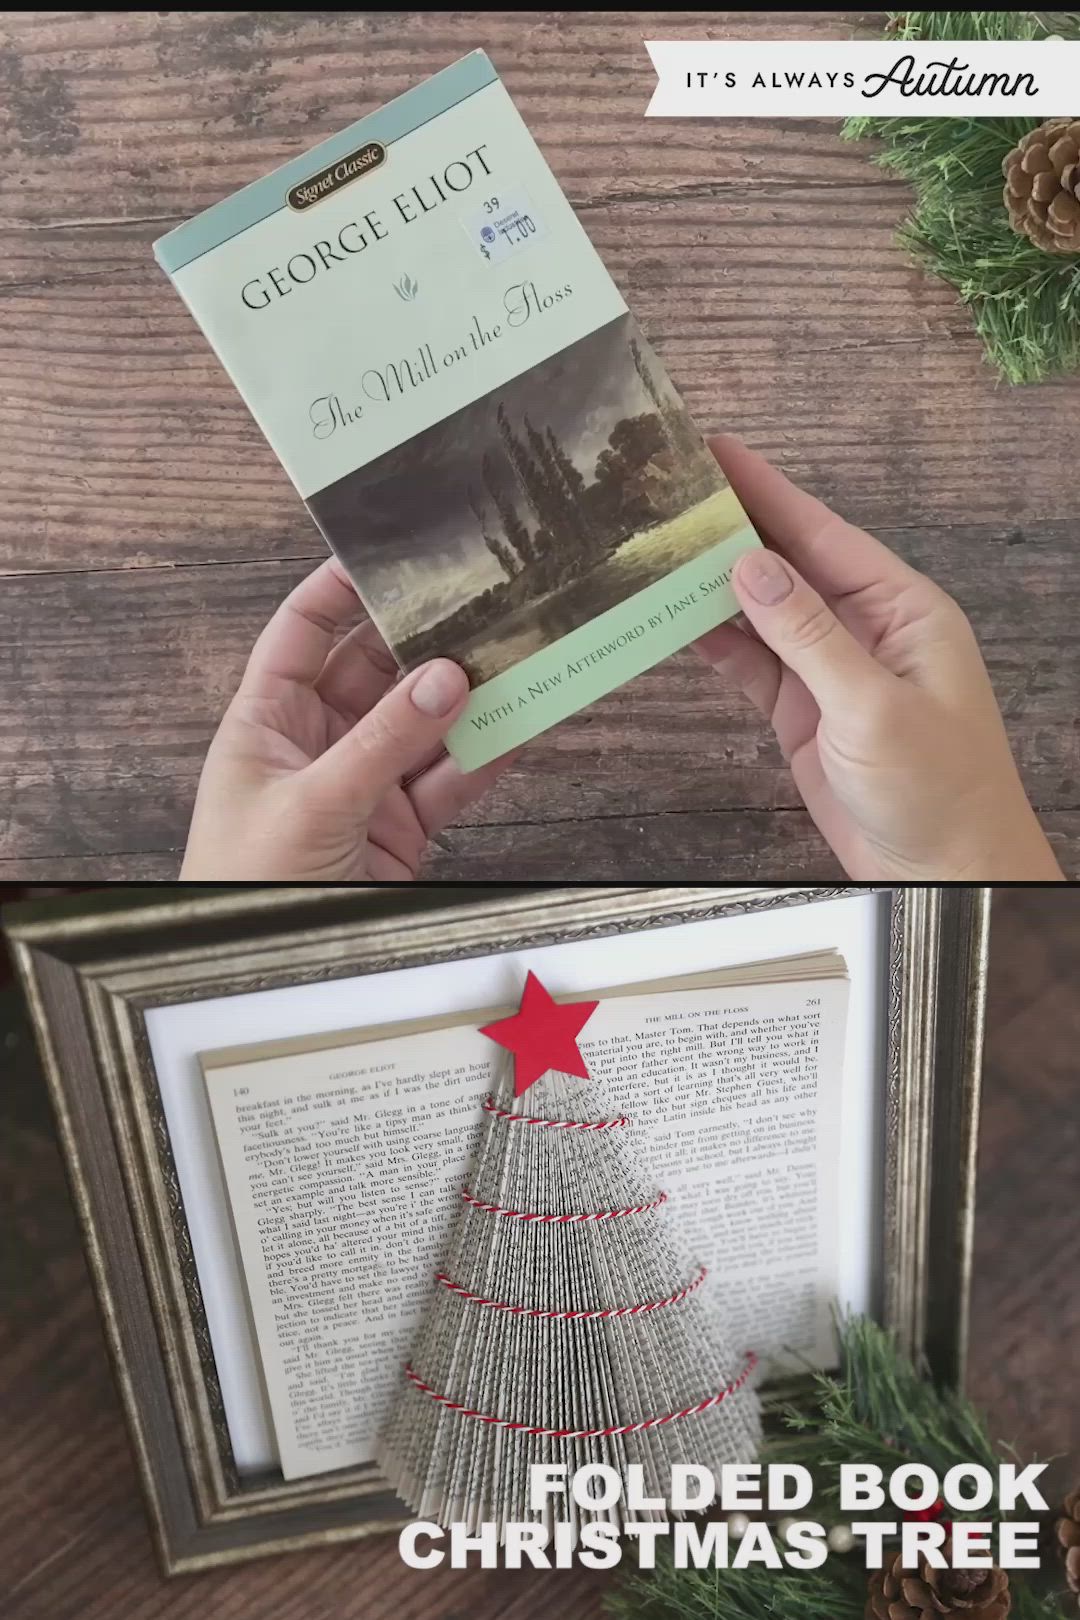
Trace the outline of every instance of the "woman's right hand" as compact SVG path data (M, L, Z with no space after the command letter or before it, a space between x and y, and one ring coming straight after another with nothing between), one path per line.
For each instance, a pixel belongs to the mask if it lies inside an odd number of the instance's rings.
M712 440L714 453L766 545L739 558L732 581L747 627L729 621L696 644L704 659L737 684L771 724L807 810L848 874L858 880L1054 880L1063 876L1021 784L987 671L969 622L951 597L868 534L846 522L733 437Z

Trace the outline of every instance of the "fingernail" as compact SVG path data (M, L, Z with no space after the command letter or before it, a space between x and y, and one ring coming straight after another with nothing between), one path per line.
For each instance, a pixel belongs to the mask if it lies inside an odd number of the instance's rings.
M762 548L746 554L740 559L737 568L738 580L753 599L761 605L770 606L778 604L791 593L793 586L792 577L785 564L774 554Z
M443 717L455 707L465 690L466 677L460 668L446 660L436 660L421 673L410 693L412 703L419 711L432 718Z

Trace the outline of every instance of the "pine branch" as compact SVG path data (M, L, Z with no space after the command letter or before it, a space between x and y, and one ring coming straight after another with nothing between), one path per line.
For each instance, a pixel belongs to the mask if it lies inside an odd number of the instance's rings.
M972 309L976 328L999 371L1011 383L1038 381L1080 369L1080 258L1060 264L999 222L970 209L941 207L928 200L918 207L900 232L900 239L929 270L955 287L962 301Z
M1032 118L970 119L951 117L860 117L847 120L842 132L846 139L876 139L883 143L874 161L911 183L917 200L912 214L899 231L899 240L928 271L952 285L969 309L991 360L1004 378L1013 383L1037 381L1080 368L1080 257L1047 254L1011 229L1003 203L1002 160L1040 120ZM1045 38L1050 33L1080 38L1080 12L933 12L890 13L888 31L896 40L1020 40Z
M891 1337L872 1321L858 1317L838 1321L842 1365L837 1375L819 1374L815 1379L815 1402L806 1409L788 1408L783 1415L787 1433L770 1442L763 1452L763 1461L798 1461L808 1468L818 1484L822 1508L838 1511L840 1467L846 1463L878 1463L886 1473L905 1462L919 1461L933 1468L941 1476L956 1463L979 1463L994 1470L1000 1458L972 1405L956 1392L940 1390L919 1375L912 1363L898 1353ZM889 1508L881 1516L896 1517Z
M866 1594L865 1571L832 1557L821 1570L779 1573L752 1566L744 1570L679 1570L674 1567L663 1543L658 1544L657 1567L648 1577L635 1573L606 1601L606 1607L617 1620L862 1620Z
M816 1375L813 1397L805 1409L789 1409L785 1415L786 1431L763 1448L762 1461L798 1462L810 1470L819 1498L806 1515L824 1522L837 1516L839 1467L845 1462L878 1463L886 1474L908 1460L929 1464L941 1478L951 1465L981 1463L995 1472L1007 1447L996 1447L972 1404L956 1392L937 1388L898 1350L892 1337L867 1318L839 1318L840 1367L837 1373ZM756 1562L745 1569L676 1569L667 1542L659 1541L655 1571L631 1573L605 1602L615 1620L862 1620L868 1578L861 1559L832 1555L820 1569L773 1571ZM1041 1597L1021 1571L1010 1572L1013 1620L1054 1620L1060 1613L1053 1599ZM976 1514L979 1519L1004 1517L992 1505ZM897 1518L897 1510L888 1507L872 1517Z

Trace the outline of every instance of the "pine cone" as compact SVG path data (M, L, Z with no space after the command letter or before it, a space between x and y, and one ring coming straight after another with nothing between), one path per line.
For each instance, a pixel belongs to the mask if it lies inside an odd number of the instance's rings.
M1048 120L1024 136L1001 164L1006 180L1004 198L1012 228L1048 253L1080 253L1080 118Z
M955 1615L958 1620L1004 1620L1012 1605L1007 1573L1000 1569L935 1569L923 1557L918 1573L904 1569L899 1552L891 1565L871 1574L864 1620L940 1620L941 1615ZM947 1542L942 1550L946 1558L952 1556Z
M1070 1590L1080 1596L1080 1486L1065 1498L1062 1515L1055 1524L1056 1536L1064 1557L1066 1576Z

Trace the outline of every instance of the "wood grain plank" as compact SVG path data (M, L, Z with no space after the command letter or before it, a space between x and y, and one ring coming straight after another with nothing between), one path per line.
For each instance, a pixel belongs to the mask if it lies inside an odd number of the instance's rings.
M237 682L254 637L283 595L313 564L303 561L16 577L6 581L0 644L0 858L38 860L148 853L182 847L205 747ZM792 809L799 805L788 772L761 721L735 692L688 651L664 663L539 739L466 821L487 826L549 823L555 831L514 854L515 872L494 866L491 876L611 876L602 820L680 812ZM1041 812L1080 808L1080 735L1073 702L1080 685L1080 646L1073 631L1080 613L1080 584L1063 528L1028 535L979 529L898 531L888 537L918 566L932 569L967 609L981 639L1026 785ZM753 840L738 857L739 870L779 879L799 875L803 849L768 838L757 824ZM652 824L651 868L637 867L634 875L668 875L669 848L659 821ZM556 829L564 821L582 822L571 848ZM451 856L443 855L440 876L455 876ZM735 873L714 865L713 878Z
M1080 1481L1080 1402L1062 1400L1054 1346L1074 1344L1080 1329L1080 1205L1073 1193L1080 1154L1080 1109L1077 1105L1076 1054L1080 1037L1080 1001L1074 991L1080 972L1080 893L1075 889L996 890L993 902L971 1304L969 1387L990 1414L993 1433L1006 1443L1015 1442L1026 1456L1052 1459L1041 1488L1053 1504Z
M802 810L729 811L601 817L574 828L570 839L566 823L547 822L463 827L441 833L422 875L432 879L480 879L496 873L508 880L562 868L573 881L588 875L590 881L648 881L648 873L662 871L674 881L747 881L780 870L803 873L808 881L832 881L845 875L806 814Z
M878 532L960 597L982 638L1027 783L1041 809L1068 813L1080 803L1074 489L1060 474L1061 424L1075 407L1077 382L1016 391L997 386L953 294L911 267L892 239L908 193L824 121L642 121L653 78L641 41L647 37L840 37L881 19L833 13L28 13L0 16L0 573L7 573L0 645L0 857L48 877L50 861L103 861L110 877L161 871L182 843L203 751L256 632L286 588L323 554L316 530L212 353L151 258L154 236L479 44L489 49L560 179L705 429L734 428L850 517ZM540 741L469 821L480 829L575 821L574 859L580 876L615 859L601 821L649 819L654 876L673 847L661 832L663 816L796 809L791 783L774 747L740 701L687 656L663 666ZM566 850L532 839L527 875L565 875ZM738 868L782 847L747 820ZM458 829L437 870L475 859ZM630 860L645 859L645 844L622 843Z
M653 881L657 870L673 881L756 881L766 877L777 881L832 880L843 875L803 811L729 811L597 818L574 825L572 840L567 839L567 825L537 823L461 826L439 835L421 876L427 880L491 880L494 871L507 881L557 876L568 881ZM179 870L183 849L103 855L0 859L0 881L97 883L173 881ZM1044 812L1041 821L1067 877L1080 879L1080 811Z
M568 851L566 822L461 827L439 834L424 869L424 879L486 880L495 873L507 880L536 878L558 869L568 879L646 881L660 866L672 880L713 881L720 872L733 882L756 878L785 866L811 880L830 881L844 875L802 810L765 812L728 811L601 818L574 826L573 847ZM169 880L177 876L181 850L97 856L0 859L0 880L32 881L47 872L49 881ZM1080 827L1080 813L1072 821Z
M31 13L0 18L0 210L8 220L47 232L71 220L147 218L164 226L189 216L310 147L478 46L487 49L560 179L575 199L710 187L722 179L758 188L774 181L777 161L815 186L862 171L861 159L820 122L782 127L764 120L727 126L722 138L709 120L673 120L646 135L642 116L656 81L642 40L655 37L849 37L861 20L832 13L678 12L261 12L227 13ZM880 31L880 18L865 20L871 31Z
M916 273L891 241L899 210L869 188L757 201L746 199L603 205L586 215L593 237L704 430L733 429L866 526L987 522L1013 526L1072 518L1072 488L1059 476L1061 415L1078 391L1070 382L1012 391L997 386L965 317L945 288ZM99 277L78 270L90 245L67 234L40 285L19 232L0 248L9 285L0 300L0 429L6 449L0 467L0 572L119 567L313 554L322 542L274 455L182 304L151 260L147 238L98 231L87 233L109 258ZM1015 476L1016 448L1023 444L1024 477Z
M183 855L182 848L168 850L132 853L122 851L100 856L72 856L0 859L0 882L44 883L122 883L171 882L176 879Z
M672 881L832 881L845 875L806 814L800 810L736 810L599 818L573 828L573 839L567 838L567 826L556 823L462 827L442 833L422 876L433 879L489 879L522 880L559 873L574 881L650 881L657 871ZM1044 812L1040 820L1067 877L1080 876L1080 810Z

